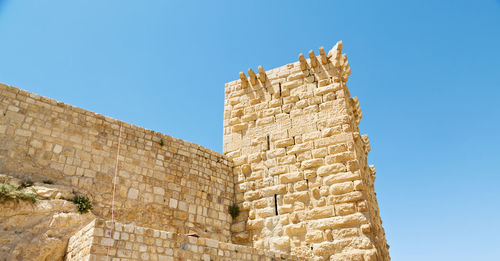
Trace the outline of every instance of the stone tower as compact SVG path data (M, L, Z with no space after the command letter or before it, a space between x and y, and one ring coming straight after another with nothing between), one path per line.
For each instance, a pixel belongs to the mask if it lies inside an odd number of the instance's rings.
M266 71L260 66L256 74L251 68L247 74L240 72L240 79L226 84L224 118L224 153L234 160L235 202L239 205L240 214L233 222L231 229L233 242L259 248L290 252L300 257L308 257L318 260L390 260L387 245L374 190L375 169L366 162L370 147L367 135L361 135L358 128L362 115L357 97L351 98L346 82L351 71L346 55L342 53L342 42L338 42L327 54L321 47L317 56L310 50L308 60L300 53L299 61Z

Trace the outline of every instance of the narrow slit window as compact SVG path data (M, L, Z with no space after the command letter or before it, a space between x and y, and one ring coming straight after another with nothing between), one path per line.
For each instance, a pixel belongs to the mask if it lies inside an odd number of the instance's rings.
M274 197L275 213L276 215L280 214L278 212L277 200L277 196L275 193Z
M268 133L266 137L267 141L267 150L270 150L270 136Z

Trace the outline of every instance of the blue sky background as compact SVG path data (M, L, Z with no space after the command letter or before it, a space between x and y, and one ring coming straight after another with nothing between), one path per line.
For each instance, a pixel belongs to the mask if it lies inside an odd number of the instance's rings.
M238 72L262 65L266 70L296 61L299 53L324 46L327 51L339 40L343 40L352 70L348 85L353 96L358 96L364 116L359 129L370 135L372 150L368 159L377 169L376 189L392 260L499 260L500 234L500 42L500 0L458 1L220 1L146 1L112 0L100 1L66 0L26 1L0 0L0 82L8 84L199 144L221 152L224 83L238 78Z

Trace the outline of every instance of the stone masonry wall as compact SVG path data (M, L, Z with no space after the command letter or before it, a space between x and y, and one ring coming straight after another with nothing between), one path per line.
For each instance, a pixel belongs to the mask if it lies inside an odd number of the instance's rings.
M257 74L249 68L248 76L240 72L240 79L226 84L224 119L224 153L234 160L235 187L236 199L242 211L231 227L233 241L262 249L279 250L292 253L302 258L309 257L319 260L390 260L384 232L382 228L373 186L375 170L367 165L366 156L370 148L367 136L360 136L358 126L361 114L357 98L351 98L346 84L350 70L346 55L341 53L343 44L339 41L327 55L322 47L318 57L311 51L307 60L301 53L299 61L266 72L260 66Z
M198 145L145 129L12 87L0 83L0 173L8 174L24 179L30 178L36 181L51 179L58 184L69 185L79 192L90 196L94 206L93 212L102 218L110 219L113 185L113 180L120 127L123 125L119 159L119 171L116 184L115 219L121 222L135 222L139 225L179 233L193 233L224 242L230 242L230 226L231 218L226 208L233 202L234 187L231 163L225 156Z
M77 260L105 261L108 251L110 245L109 260L119 261L120 260L144 260L165 261L182 260L205 261L228 260L299 260L289 254L266 250L261 250L250 247L223 242L208 238L188 236L180 234L137 226L134 224L126 224L115 222L112 238L110 235L112 225L111 221L105 221L99 218L95 223L92 245L88 259L83 258Z
M96 218L94 220L84 227L79 231L73 235L71 237L69 240L65 258L66 261L88 261L89 257L90 257L90 253L94 238L96 222Z

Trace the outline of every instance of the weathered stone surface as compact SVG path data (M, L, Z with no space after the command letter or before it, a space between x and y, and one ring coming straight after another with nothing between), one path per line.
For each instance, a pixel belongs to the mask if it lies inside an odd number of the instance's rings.
M301 54L298 61L266 72L267 86L248 88L242 93L243 85L238 81L226 83L224 151L228 156L237 151L241 156L260 154L252 157L252 171L263 171L261 175L244 180L237 178L237 182L247 183L251 189L235 191L236 201L255 202L249 205L250 219L258 217L265 220L263 228L256 230L246 243L261 248L284 250L280 244L273 243L277 235L291 233L289 250L302 258L328 260L334 257L343 260L371 259L371 250L360 248L360 244L351 244L349 240L360 238L359 234L337 233L346 223L358 232L370 220L376 220L376 234L370 239L377 250L379 260L389 260L385 237L378 214L373 184L373 174L366 165L366 157L370 149L367 137L359 134L358 125L362 116L358 100L350 97L346 84L350 70L346 55L342 53L342 43L338 42L327 55L325 49L320 49L319 56L310 51L308 60ZM254 124L248 122L248 127L244 132L232 133L230 123L240 121L239 110L252 113ZM316 244L322 242L327 244L319 245L319 251L307 244ZM271 207L277 208L278 216L271 215ZM238 97L238 104L231 103L232 97ZM270 201L261 201L266 197L275 199ZM279 218L279 225L275 225L275 218ZM260 191L259 196L254 192L247 191ZM329 219L327 224L319 223ZM313 226L322 227L316 230Z
M92 213L80 214L77 210L75 204L62 198L70 198L74 197L69 188L62 186L38 184L31 189L40 194L40 198L35 204L25 201L8 201L0 202L0 241L0 256L8 260L63 260L66 253L69 237L91 222L95 217ZM7 178L3 176L4 181L8 180L7 184L15 184L21 182L11 177Z
M367 165L366 157L371 148L367 136L360 135L358 127L362 114L357 97L351 98L346 83L351 70L340 41L327 55L323 48L319 56L309 51L309 61L301 54L300 61L267 71L259 66L259 75L249 69L249 78L241 72L240 79L226 84L225 95L223 144L224 156L197 145L68 105L0 83L0 109L5 117L0 118L1 170L11 175L38 181L49 179L56 181L57 185L34 185L43 201L55 202L75 191L90 195L95 205L94 212L100 219L82 228L71 237L66 253L68 260L103 259L110 246L110 257L137 260L227 260L294 259L293 256L269 250L296 254L302 260L390 260L374 191L374 169ZM55 225L73 224L69 210L64 215L54 214ZM227 210L234 202L240 207L240 215L232 218ZM119 140L121 145L117 179L113 179ZM115 226L109 222L113 201ZM61 184L71 189L63 192ZM20 251L27 253L24 245Z
M346 170L346 166L341 163L333 163L335 164L323 166L318 168L317 172L318 176L324 176L341 172L345 172Z

